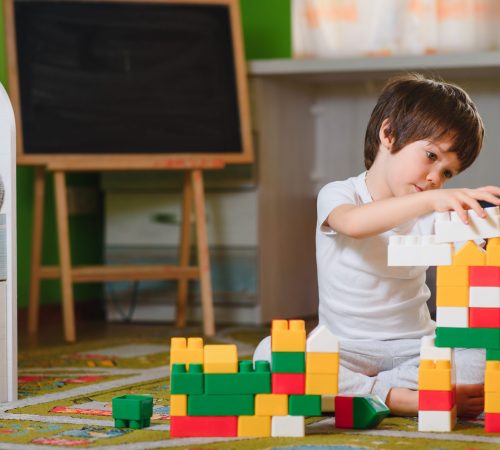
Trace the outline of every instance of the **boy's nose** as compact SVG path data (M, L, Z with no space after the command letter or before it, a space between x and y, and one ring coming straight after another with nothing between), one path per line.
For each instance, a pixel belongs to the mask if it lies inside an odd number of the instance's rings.
M439 171L432 171L430 172L429 172L426 178L426 180L429 186L428 189L433 189L440 188L442 185L444 180Z

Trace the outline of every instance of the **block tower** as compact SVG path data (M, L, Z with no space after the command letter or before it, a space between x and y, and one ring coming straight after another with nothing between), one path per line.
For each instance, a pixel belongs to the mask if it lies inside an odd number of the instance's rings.
M500 432L500 383L498 379L500 372L500 207L491 206L485 208L486 218L481 218L472 210L468 211L468 226L461 222L455 212L439 214L436 224L436 235L424 237L416 236L391 238L388 253L389 265L437 265L436 314L437 324L435 342L431 339L423 341L419 377L420 402L419 407L419 431L451 431L455 422L453 360L452 348L486 348L485 399L485 432ZM466 242L458 251L454 251L454 242ZM476 243L486 240L486 249ZM432 395L426 391L436 391Z

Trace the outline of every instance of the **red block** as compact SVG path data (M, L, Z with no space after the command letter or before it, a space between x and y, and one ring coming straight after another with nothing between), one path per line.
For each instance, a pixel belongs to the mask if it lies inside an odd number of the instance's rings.
M272 373L272 394L305 394L305 374L303 373L294 374L278 373Z
M480 287L500 287L500 266L470 266L469 269L469 286Z
M500 413L486 413L484 414L485 422L485 426L484 428L485 432L496 433L500 433Z
M418 409L421 411L451 411L455 403L455 391L454 389L450 391L432 390L419 390L419 404Z
M351 396L335 396L335 424L336 428L354 428L354 413L353 406L354 398Z
M170 437L236 437L238 426L238 416L173 416L170 421Z
M471 307L469 310L469 328L500 328L500 308L493 308Z

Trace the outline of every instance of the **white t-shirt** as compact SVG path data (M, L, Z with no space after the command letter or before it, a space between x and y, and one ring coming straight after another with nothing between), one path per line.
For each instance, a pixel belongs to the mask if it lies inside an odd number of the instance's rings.
M389 237L396 234L433 235L434 223L434 214L429 214L374 237L362 239L356 239L337 233L328 226L323 224L333 209L343 204L361 205L372 202L365 180L366 171L358 176L342 181L330 183L323 187L318 195L317 204L316 253L319 293L319 324L325 324L339 339L348 340L352 339L381 340L418 338L434 333L435 324L431 319L426 302L431 294L425 283L425 274L427 267L387 267L387 250Z

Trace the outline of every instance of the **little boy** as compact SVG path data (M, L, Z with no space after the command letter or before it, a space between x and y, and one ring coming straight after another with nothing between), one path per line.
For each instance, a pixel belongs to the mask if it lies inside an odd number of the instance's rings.
M446 181L464 170L474 162L482 146L484 131L483 123L475 106L467 94L457 86L412 74L391 79L383 90L372 113L365 136L365 164L367 171L353 178L328 184L320 190L317 206L316 252L319 294L319 325L325 325L338 337L341 344L340 393L378 394L395 415L416 415L418 408L418 374L420 338L434 333L435 327L426 304L431 293L425 283L425 267L387 267L387 247L390 236L397 234L433 235L435 211L455 210L466 223L466 209L472 209L484 217L480 199L500 206L500 188L491 186L474 189L441 189ZM484 351L475 349L458 349L455 354L457 377L457 409L460 416L475 416L483 411ZM256 348L254 359L270 359L269 337Z

